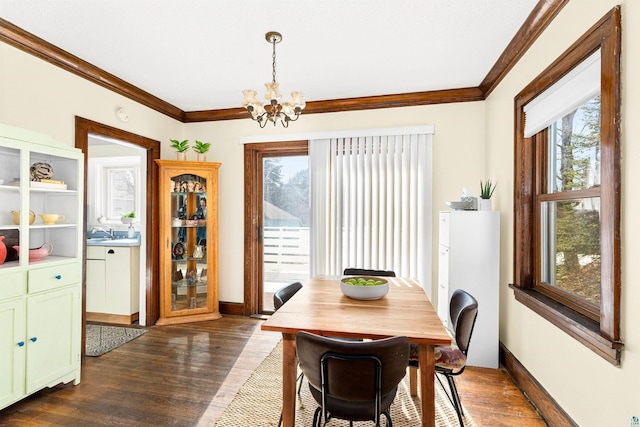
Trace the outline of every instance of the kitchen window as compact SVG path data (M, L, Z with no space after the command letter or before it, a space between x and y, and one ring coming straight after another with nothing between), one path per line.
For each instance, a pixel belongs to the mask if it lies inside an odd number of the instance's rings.
M89 187L93 194L93 205L89 207L89 218L105 217L109 223L120 224L121 216L132 211L141 212L141 207L140 158L136 156L121 156L119 157L101 157L89 159Z
M526 87L515 99L516 134L515 141L515 211L514 290L515 298L613 364L619 365L622 345L619 334L620 310L620 146L619 135L620 113L620 8L615 8Z

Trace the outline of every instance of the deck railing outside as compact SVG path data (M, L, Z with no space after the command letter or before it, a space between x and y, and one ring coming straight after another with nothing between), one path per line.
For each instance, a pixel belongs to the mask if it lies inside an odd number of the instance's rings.
M264 228L264 275L263 294L271 294L284 285L297 281L306 282L310 276L310 237L309 227L270 226ZM265 305L271 304L271 299L264 297Z

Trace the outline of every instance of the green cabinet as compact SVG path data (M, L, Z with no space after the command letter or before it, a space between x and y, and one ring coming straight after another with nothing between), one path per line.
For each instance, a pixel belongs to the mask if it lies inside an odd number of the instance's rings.
M0 265L0 409L5 407L40 389L72 381L77 385L80 381L80 367L82 332L82 286L83 210L82 201L84 176L83 155L81 151L55 141L45 135L0 124L0 198L2 202L0 213L0 233L7 248L7 257Z

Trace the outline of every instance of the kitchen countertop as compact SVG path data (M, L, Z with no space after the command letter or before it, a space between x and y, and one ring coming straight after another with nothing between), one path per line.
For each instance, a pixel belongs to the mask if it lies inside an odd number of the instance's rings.
M121 232L115 232L114 238L103 236L91 236L87 237L86 242L86 246L106 246L127 247L140 246L141 242L141 238L139 232L136 233L134 238L128 238L126 232L119 234Z

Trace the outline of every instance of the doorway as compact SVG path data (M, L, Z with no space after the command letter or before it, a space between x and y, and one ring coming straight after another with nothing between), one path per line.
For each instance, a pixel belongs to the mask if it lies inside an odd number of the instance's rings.
M305 282L310 276L309 251L309 219L308 141L293 141L295 142L245 144L245 315L260 315L273 313L273 293L282 286L296 281Z
M85 119L80 117L76 117L75 128L75 146L85 154L85 171L84 180L85 184L84 201L85 210L83 215L87 218L87 178L89 145L90 135L96 135L111 139L122 141L142 149L146 150L146 200L143 205L146 215L145 226L147 233L144 262L141 268L145 273L145 318L139 320L141 324L154 325L159 316L158 252L158 244L157 239L159 227L157 220L158 212L157 183L157 167L154 160L160 158L160 142L125 131ZM86 269L83 273L83 325L86 311ZM86 250L83 256L83 265L86 265ZM86 220L83 229L83 234L86 235Z

